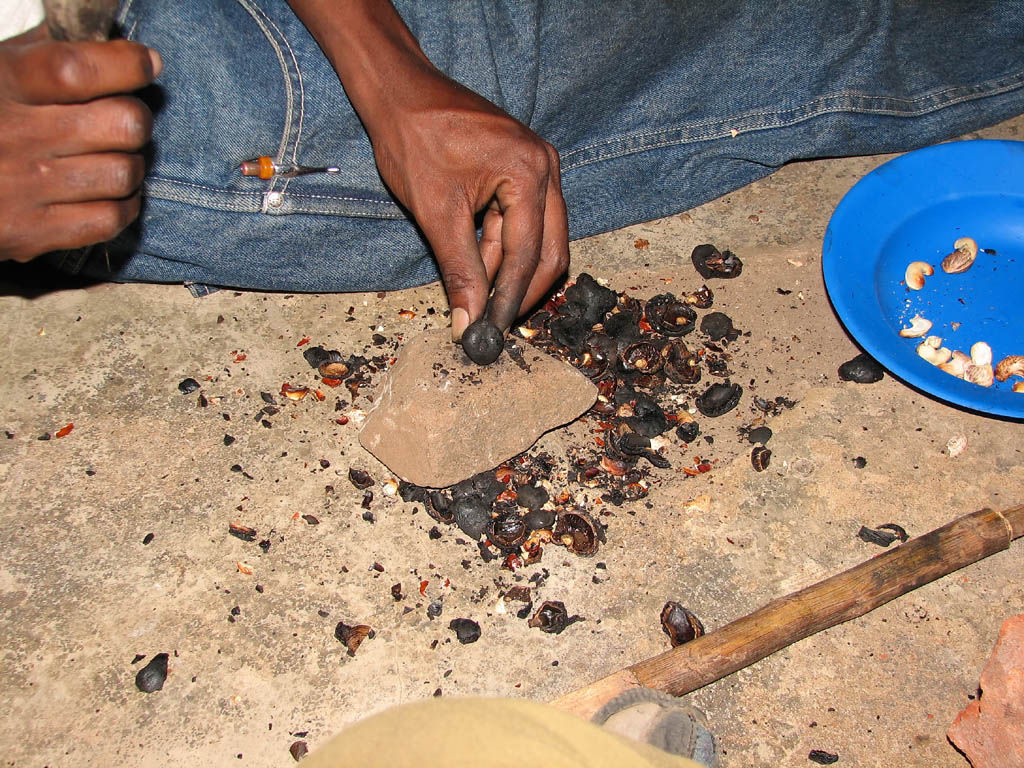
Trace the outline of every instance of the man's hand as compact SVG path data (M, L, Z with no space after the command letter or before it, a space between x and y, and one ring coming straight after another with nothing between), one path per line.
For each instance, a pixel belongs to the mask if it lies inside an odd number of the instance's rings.
M566 211L560 188L559 162L556 150L527 128L489 102L433 70L421 70L410 89L410 97L394 108L393 117L371 134L379 171L393 193L411 212L431 244L443 276L453 314L453 331L455 335L483 314L493 282L488 319L505 331L521 313L537 302L569 265ZM479 243L474 222L477 212L484 212Z
M0 259L27 261L47 251L85 246L111 239L138 216L140 201L139 189L144 175L144 161L139 151L149 141L153 121L149 110L141 101L126 94L146 86L158 75L162 65L157 52L129 41L67 43L51 41L42 27L0 44Z
M483 315L491 291L489 319L503 331L520 315L541 298L568 267L568 230L556 150L495 105L442 74L428 60L390 3L373 0L288 0L332 62L353 105L367 129L381 176L397 199L408 208L431 245L442 275L451 307L453 335L457 340L468 325ZM483 212L482 236L477 240L475 217Z

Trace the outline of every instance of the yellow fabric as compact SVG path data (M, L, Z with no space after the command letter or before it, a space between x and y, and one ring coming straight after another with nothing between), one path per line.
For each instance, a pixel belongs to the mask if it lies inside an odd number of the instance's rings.
M529 765L549 768L701 768L697 763L621 737L590 722L535 701L509 699L454 699L438 698L392 708L350 726L301 762L304 768L427 768L434 765L452 768L522 768Z

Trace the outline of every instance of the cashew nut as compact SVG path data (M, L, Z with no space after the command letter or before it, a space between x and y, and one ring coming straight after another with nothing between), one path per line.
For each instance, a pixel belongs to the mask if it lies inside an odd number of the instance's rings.
M934 268L926 262L922 261L915 261L908 265L905 272L905 283L910 290L919 290L924 287L925 277L934 274Z
M899 331L899 336L907 338L915 338L923 336L932 328L932 322L917 314L909 320L910 326Z
M1012 355L1004 358L995 366L995 378L1001 382L1006 381L1009 377L1014 376L1024 377L1024 355Z
M917 354L930 363L937 366L942 364L948 361L953 354L950 349L940 346L942 339L936 336L929 336L926 340L919 344L917 348Z
M989 387L993 385L994 379L993 367L989 364L982 365L972 364L967 364L963 378L967 381L982 386Z
M1019 382L1015 382L1011 390L1015 393L1024 393L1024 381Z
M959 350L953 350L950 360L937 366L943 371L959 378L963 378L967 365L972 363L969 356Z
M970 352L971 360L974 365L979 366L991 365L992 361L992 351L989 345L984 342L978 342L971 346Z
M943 260L941 264L942 269L947 273L954 274L963 272L970 268L976 258L978 251L977 243L971 237L963 237L956 240L954 244L955 250L946 256Z

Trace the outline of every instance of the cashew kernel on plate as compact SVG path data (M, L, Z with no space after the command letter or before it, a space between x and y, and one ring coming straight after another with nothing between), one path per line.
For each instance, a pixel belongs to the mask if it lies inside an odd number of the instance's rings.
M997 381L1002 382L1015 375L1024 377L1024 356L1012 355L1005 358L994 368L992 349L986 342L980 341L972 345L969 356L959 350L951 350L943 346L941 337L930 335L915 348L918 355L944 372L979 386L990 387ZM941 265L944 272L954 274L965 272L974 262L979 251L976 240L969 237L960 237L954 243L954 250L944 258ZM934 274L934 268L925 261L913 261L906 267L905 282L909 290L919 290L924 287L925 277ZM910 318L909 326L900 329L899 336L906 338L919 338L926 335L934 325L919 313ZM1024 392L1024 385L1013 384L1012 392ZM955 331L961 323L955 322L950 324Z
M940 264L944 272L951 274L961 273L969 269L977 257L978 249L976 241L969 237L961 237L954 242L954 251L948 254Z
M905 283L908 289L915 290L921 290L925 283L925 277L930 276L934 274L934 267L928 263L923 261L914 261L909 264L905 271Z
M999 361L995 368L995 378L1001 382L1005 381L1012 376L1016 376L1024 378L1024 355L1010 355ZM1016 388L1017 383L1014 386L1014 391L1020 391Z
M925 336L932 327L932 322L923 317L919 313L910 319L910 326L899 330L899 336L906 338L915 338Z

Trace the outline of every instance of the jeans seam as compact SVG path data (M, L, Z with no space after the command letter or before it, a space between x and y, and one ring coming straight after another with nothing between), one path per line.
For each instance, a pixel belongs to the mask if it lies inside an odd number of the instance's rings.
M167 190L160 192L147 188L153 183L185 187L221 195L232 195L238 197L255 197L255 194L233 190L227 190L200 184L161 177L150 177L146 183L146 193L147 197L186 204L196 204L195 200L183 195L173 195ZM292 200L326 200L342 202L351 202L384 206L395 209L396 218L404 218L392 201L352 196L328 195L294 193L290 196ZM231 210L246 211L250 209L224 202L219 207Z
M267 24L271 26L280 38L281 43L286 49L294 67L295 77L298 87L298 118L295 130L295 139L291 142L292 146L291 159L293 163L297 163L299 145L301 141L305 115L304 108L304 83L297 56L287 37L280 28L266 13L263 9L252 1L252 6L265 20ZM283 190L290 180L286 180Z
M236 0L253 19L266 37L277 57L282 74L286 93L286 109L282 137L275 157L282 160L286 155L293 123L294 105L294 90L288 65L280 44L275 38L267 24L272 24L262 8L257 7L251 0ZM268 182L263 191L263 200L261 212L266 213L268 208L268 196L279 180L273 177ZM280 32L275 24L274 30Z
M131 25L128 29L123 29L124 23L133 12L134 0L125 0L117 16L118 23L122 28L123 37L128 40L133 40L136 27L138 23L138 16L134 18Z
M592 163L658 148L734 136L738 133L749 133L788 127L826 114L842 112L902 117L916 117L971 100L996 95L1017 89L1024 85L1024 73L1016 73L973 86L955 86L927 93L915 99L896 99L889 97L855 95L850 93L827 95L790 109L773 111L765 110L747 113L723 120L707 121L659 131L638 133L598 142L561 153L563 171L575 169ZM567 158L606 146L612 151L575 162L564 162ZM781 115L794 115L768 124L739 127L745 121ZM870 101L878 101L883 105L931 103L915 110L899 109L894 106L866 106ZM642 140L686 131L690 134L685 137L648 142ZM945 94L963 92L960 97L936 102ZM640 145L626 147L621 145L643 141ZM702 128L708 129L698 134L692 131ZM856 106L856 102L862 102L865 106ZM613 149L618 144L622 149Z

